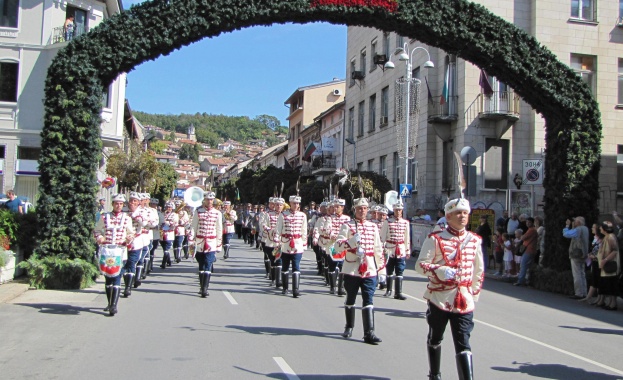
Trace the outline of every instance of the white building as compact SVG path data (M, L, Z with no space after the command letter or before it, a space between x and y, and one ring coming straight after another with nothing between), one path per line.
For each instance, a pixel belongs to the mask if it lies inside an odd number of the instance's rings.
M499 212L504 208L533 215L542 213L543 186L538 184L516 187L512 180L518 173L525 183L524 168L526 161L535 162L544 158L545 121L510 88L493 77L487 78L493 92L485 94L481 85L479 68L449 53L394 34L364 27L349 27L347 53L346 124L344 136L356 144L344 144L345 160L356 160L357 168L385 174L397 191L405 179L406 158L401 158L405 145L405 125L399 113L405 109L397 97L396 80L407 75L406 62L399 61L395 49L406 43L412 66L411 76L421 80L419 122L415 147L415 159L409 161L409 183L415 187L412 196L407 203L409 216L417 207L432 211L443 205L447 197L458 196L454 152L461 152L472 161L468 178L469 198L476 207L492 208ZM600 183L601 194L600 208L603 213L616 209L619 195L623 196L623 137L621 121L623 116L623 51L620 44L623 40L623 1L561 0L522 2L507 0L481 0L476 2L530 34L576 71L593 91L600 106L603 128L603 138ZM390 56L396 68L383 70L385 62ZM425 63L429 60L428 51L435 68L425 68ZM449 90L441 102L444 86Z
M94 0L67 0L63 1L41 0L4 0L3 15L0 19L0 103L0 194L13 187L19 196L26 196L36 206L39 180L38 160L40 151L44 114L43 102L45 81L48 67L58 51L68 44L67 39L77 38L96 26L105 19L122 11L123 7L121 0L98 1ZM126 77L123 73L105 91L103 102L101 133L104 149L104 155L98 175L99 180L105 179L105 158L110 148L121 147L123 143L123 121ZM74 16L75 29L67 34L64 25L69 16ZM108 192L103 190L100 196L106 196Z

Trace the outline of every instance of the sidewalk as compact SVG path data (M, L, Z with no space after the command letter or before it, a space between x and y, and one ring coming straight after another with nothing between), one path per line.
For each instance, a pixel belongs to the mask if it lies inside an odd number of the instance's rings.
M29 290L29 285L28 280L26 276L23 276L6 283L0 285L0 304L8 302L18 297L23 294Z
M101 275L94 284L88 288L76 290L40 290L30 287L26 276L23 276L10 282L0 285L0 304L7 303L55 303L78 302L93 302L97 296L104 293L104 279Z

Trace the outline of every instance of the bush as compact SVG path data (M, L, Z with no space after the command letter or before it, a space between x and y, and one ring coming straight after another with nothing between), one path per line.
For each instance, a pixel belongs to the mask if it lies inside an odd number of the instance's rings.
M41 258L33 257L19 264L19 267L25 269L28 274L30 285L38 289L82 289L91 286L99 276L99 272L94 264L79 258L73 259L69 259L57 256L50 256Z
M3 248L8 249L7 245L16 243L17 233L19 227L19 223L17 219L17 214L7 209L0 209L0 243Z

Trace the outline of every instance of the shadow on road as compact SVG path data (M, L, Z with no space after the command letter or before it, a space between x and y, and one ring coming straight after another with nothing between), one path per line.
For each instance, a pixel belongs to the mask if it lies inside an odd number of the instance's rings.
M610 335L622 335L623 337L623 330L608 329L594 328L582 327L570 326L566 326L562 325L558 327L569 329L575 329L579 331L592 333L596 333Z
M264 326L252 326L230 325L226 325L225 328L235 329L243 331L248 333L260 335L287 336L307 336L323 338L327 338L341 340L346 340L341 336L341 332L327 333L316 331L299 329Z
M17 303L14 305L24 306L39 310L40 313L60 315L78 315L83 312L91 313L101 315L108 315L108 313L103 311L103 307L80 307L72 305L64 304L40 303Z
M539 364L521 363L513 362L512 364L519 365L519 368L499 367L492 367L493 370L510 373L518 373L533 377L544 378L558 380L584 380L588 379L595 380L602 380L621 379L621 377L617 375L612 375L590 371L580 368L576 368L558 364Z
M311 375L305 374L297 374L296 375L298 379L311 380L337 379L344 380L389 380L392 378L386 377L382 377L366 375L342 375L320 374L315 374ZM249 370L238 366L233 366L236 368L247 373L269 378L279 379L283 379L286 375L283 373L271 373L267 374L259 372Z

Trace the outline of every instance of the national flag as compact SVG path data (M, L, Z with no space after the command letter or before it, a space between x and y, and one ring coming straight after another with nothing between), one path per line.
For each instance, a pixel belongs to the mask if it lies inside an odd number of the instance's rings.
M481 69L479 83L482 93L483 93L487 96L491 96L494 92L491 85L490 84L487 76L483 69Z
M427 78L428 77L425 77L426 87L427 85L428 97L428 102L432 104L433 103L434 103L433 97L431 92Z
M448 89L449 83L449 71L450 67L448 66L447 66L444 80L444 84L442 94L440 97L440 105L444 105L448 102L449 92L449 87Z
M303 156L303 160L308 161L312 160L311 159L311 156L316 149L316 147L314 143L310 141L310 142L306 148Z

